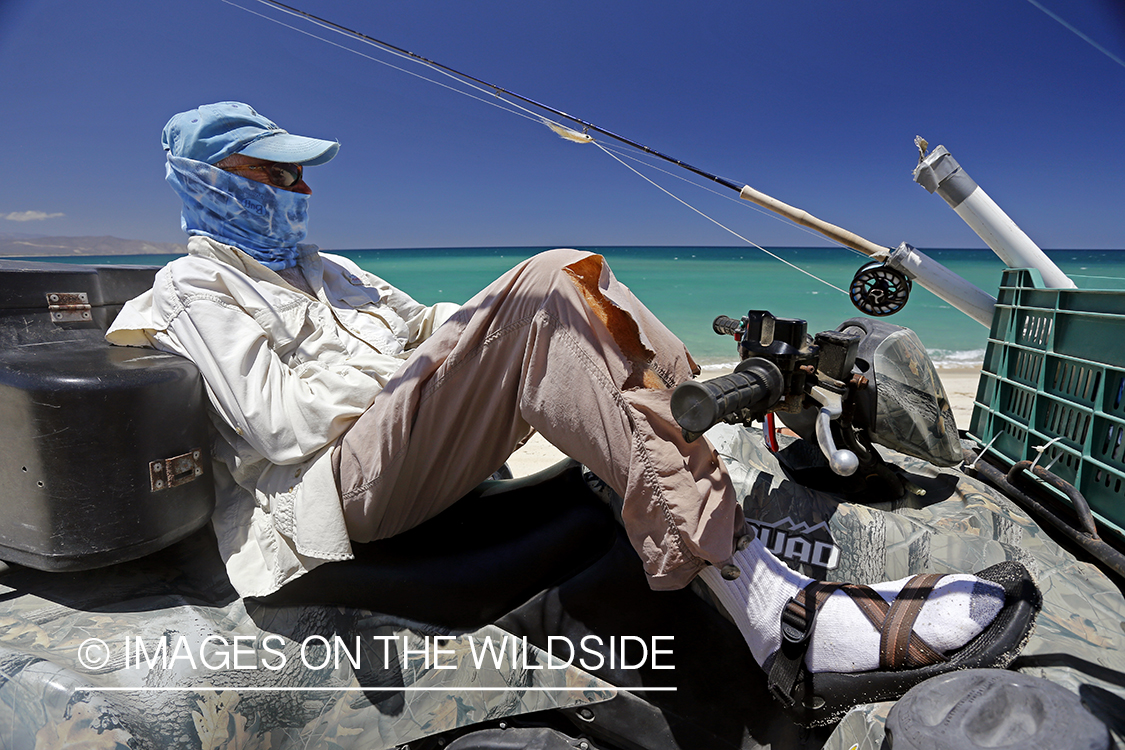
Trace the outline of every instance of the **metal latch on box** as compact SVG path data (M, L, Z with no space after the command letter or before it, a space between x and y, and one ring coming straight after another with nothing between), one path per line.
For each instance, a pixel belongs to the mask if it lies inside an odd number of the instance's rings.
M79 322L91 320L91 308L87 293L83 292L75 293L47 293L48 306L51 316L51 320L56 323L65 322Z
M150 472L151 490L154 492L178 486L194 480L203 474L201 449L197 449L175 457L150 462L149 466Z

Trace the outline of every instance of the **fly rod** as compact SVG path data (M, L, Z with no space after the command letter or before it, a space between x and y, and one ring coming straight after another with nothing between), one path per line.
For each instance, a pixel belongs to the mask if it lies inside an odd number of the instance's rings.
M809 228L845 246L882 260L912 278L939 297L987 327L991 325L995 298L905 243L896 250L872 242L854 233L820 219L801 209L789 205L745 184L740 184L711 173L563 111L361 32L276 0L256 0L264 5L272 6L321 26L381 48L508 97L574 123L581 127L585 133L570 132L548 121L544 123L564 137L577 142L588 142L592 140L586 133L592 131L682 168L738 193L740 197L780 215L799 225Z

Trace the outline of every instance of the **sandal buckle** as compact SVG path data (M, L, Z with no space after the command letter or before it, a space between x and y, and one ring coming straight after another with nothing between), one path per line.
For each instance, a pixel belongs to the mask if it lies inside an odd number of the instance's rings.
M791 708L795 703L794 691L803 668L804 658L813 631L816 609L811 612L794 597L789 599L782 612L780 633L781 643L768 675L767 686L772 696L787 708Z
M814 580L788 600L781 613L780 644L767 679L767 684L771 694L787 707L791 707L797 702L798 684L803 674L808 675L803 664L814 629L819 608L831 593L841 587L841 584L820 582Z

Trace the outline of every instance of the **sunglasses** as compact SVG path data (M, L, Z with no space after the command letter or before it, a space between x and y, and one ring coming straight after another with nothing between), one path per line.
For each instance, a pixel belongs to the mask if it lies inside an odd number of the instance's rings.
M290 163L272 163L263 165L233 165L222 168L226 171L262 170L266 172L270 184L282 188L289 188L301 181L303 174L303 169L300 164Z

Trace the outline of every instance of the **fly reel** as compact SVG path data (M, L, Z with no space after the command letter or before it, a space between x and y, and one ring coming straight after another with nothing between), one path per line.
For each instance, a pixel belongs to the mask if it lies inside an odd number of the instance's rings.
M889 316L899 311L906 305L913 282L903 273L879 261L873 261L863 266L856 272L850 287L850 297L854 306L865 314L877 317Z

